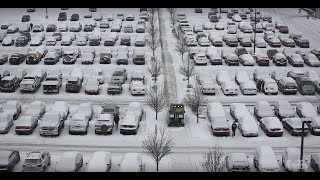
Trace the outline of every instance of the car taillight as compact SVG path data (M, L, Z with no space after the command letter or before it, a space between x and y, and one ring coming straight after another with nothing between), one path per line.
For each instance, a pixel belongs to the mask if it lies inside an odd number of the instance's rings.
M37 167L42 167L42 164L37 164Z

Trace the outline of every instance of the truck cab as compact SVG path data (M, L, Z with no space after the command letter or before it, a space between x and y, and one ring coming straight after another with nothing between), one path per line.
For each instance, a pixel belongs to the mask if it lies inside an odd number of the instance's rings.
M185 117L184 113L185 113L184 105L180 103L172 103L171 102L170 107L168 114L168 126L180 127L185 125L184 119Z

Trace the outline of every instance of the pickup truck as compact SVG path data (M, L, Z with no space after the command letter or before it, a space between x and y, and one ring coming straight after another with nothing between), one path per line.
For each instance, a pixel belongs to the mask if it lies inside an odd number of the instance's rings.
M26 75L23 79L20 84L20 91L23 92L35 92L41 85L41 77L38 76L33 74L28 74L30 75Z
M48 75L46 79L44 80L43 85L43 93L59 93L60 89L60 88L62 85L62 77L57 75Z
M63 64L75 64L76 61L79 56L79 52L73 51L65 51L63 55Z
M67 80L66 87L66 92L74 92L79 93L81 89L82 85L82 82L80 78L78 77L71 77L73 76L69 77Z

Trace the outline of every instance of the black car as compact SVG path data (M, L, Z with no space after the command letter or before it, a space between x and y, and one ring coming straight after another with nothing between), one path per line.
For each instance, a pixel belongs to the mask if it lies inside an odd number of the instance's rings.
M23 15L22 18L22 22L26 22L30 21L30 15Z
M311 156L310 162L310 166L314 171L318 172L320 171L319 166L320 154L318 153L312 153Z
M100 62L99 60L100 64L110 64L111 62L112 54L110 53L100 53Z
M81 89L82 85L82 82L80 78L76 77L71 77L69 78L68 79L66 85L66 92L70 92L79 93Z
M320 59L320 51L316 49L312 49L311 52L313 54L318 58L319 61Z
M8 75L10 76L5 76L5 77L1 79L0 84L0 91L3 92L15 92L16 90L19 86L19 79L14 75Z
M267 51L267 55L270 60L273 60L274 59L274 55L279 52L275 49L270 49Z
M302 135L302 120L301 122L300 118L286 118L284 119L283 120L283 125L284 129L286 129L291 135L296 136L303 136L301 135L307 136L307 135L309 131L307 126L304 126L304 132Z
M123 45L130 46L131 42L131 40L130 36L126 35L125 35L121 37L121 45Z
M97 8L89 8L89 11L92 12L96 12L97 10Z
M57 30L57 26L54 24L49 24L46 29L46 32L55 32Z
M320 119L317 117L312 117L311 119L311 123L306 124L308 125L308 128L311 134L316 136L320 136Z
M72 14L70 20L73 21L78 21L79 19L79 14Z
M219 22L219 17L216 15L210 15L209 18L210 22Z
M58 17L58 21L66 21L67 20L67 16L66 12L60 12Z
M19 53L14 53L10 56L9 61L9 63L12 65L18 65L22 63L26 58L26 55Z
M195 13L202 13L202 8L195 8Z
M2 162L1 160L0 171L7 171L12 172L13 168L17 165L20 160L20 156L19 151L0 151L0 159L4 159L3 160Z
M23 47L27 45L29 41L28 37L24 35L20 35L16 40L15 44L17 48L18 47Z

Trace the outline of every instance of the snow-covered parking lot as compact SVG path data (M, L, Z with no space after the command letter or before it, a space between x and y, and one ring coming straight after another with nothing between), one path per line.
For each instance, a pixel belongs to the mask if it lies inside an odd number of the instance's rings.
M25 60L20 65L11 65L9 60L0 66L1 77L6 70L12 74L20 74L25 70L29 72L38 69L49 71L62 71L62 85L58 94L43 94L43 85L34 93L21 93L18 87L13 93L0 92L0 104L1 108L8 101L19 100L22 104L21 116L25 115L29 104L34 101L43 101L46 105L46 114L56 101L66 101L70 107L70 112L60 136L54 137L40 136L38 125L31 135L19 135L15 133L15 127L19 120L13 121L13 125L7 134L0 134L0 150L16 150L20 152L21 160L14 168L14 172L22 171L22 165L26 157L26 153L33 151L48 151L52 155L51 164L46 171L54 172L61 153L72 150L83 153L84 163L79 172L85 171L90 155L96 151L108 151L112 153L112 163L111 172L119 171L118 164L124 154L132 152L141 153L145 171L149 172L156 171L154 161L145 152L142 145L148 134L157 127L165 127L169 135L173 138L174 146L170 155L166 156L160 161L159 171L174 171L196 172L203 171L201 164L203 160L203 153L207 152L212 146L218 145L222 147L224 155L240 152L247 153L251 172L257 171L253 164L254 149L262 145L268 145L273 148L281 171L285 171L281 163L282 155L287 147L300 147L301 136L292 136L285 128L281 137L268 137L260 126L259 121L254 113L254 107L257 101L268 101L274 110L275 103L280 100L288 101L294 108L295 117L300 117L296 112L296 105L301 102L310 102L318 116L320 112L317 108L320 104L320 95L317 91L312 95L302 95L299 89L295 95L285 95L279 91L276 95L265 94L258 90L255 95L244 95L240 90L240 85L236 83L238 90L238 95L225 95L222 86L217 83L217 75L222 71L226 71L232 81L236 82L236 74L241 71L246 72L250 80L257 84L254 80L254 72L258 71L270 77L272 73L276 73L278 78L287 77L288 72L300 70L312 74L311 80L316 84L320 82L320 67L311 67L304 62L303 67L294 67L289 63L285 66L276 66L274 62L270 60L269 66L259 66L255 60L252 66L228 66L223 58L222 65L213 65L209 62L204 66L196 66L189 83L195 88L197 84L196 75L204 81L214 83L215 95L205 95L209 103L220 102L223 106L230 131L235 120L230 113L230 104L235 103L243 103L254 120L258 127L258 137L244 137L237 128L234 138L230 132L229 136L221 137L213 135L210 119L207 114L207 108L202 112L198 124L197 118L191 111L189 107L185 106L184 127L168 127L168 114L170 103L183 103L183 99L190 93L192 88L187 87L188 83L187 78L179 71L182 64L181 55L177 50L177 40L172 31L170 20L170 14L167 8L157 8L155 24L159 27L159 47L154 51L154 55L163 65L163 73L158 78L157 85L163 87L163 92L168 98L168 104L158 115L158 120L153 109L148 106L147 95L141 96L133 96L129 89L131 77L134 71L142 71L145 76L145 90L149 89L154 83L154 79L147 70L153 55L149 39L145 46L139 47L134 45L136 37L142 35L149 38L148 31L141 33L136 33L136 26L139 20L140 12L139 8L97 8L97 12L91 12L86 8L69 8L65 11L58 8L48 8L48 19L45 18L46 12L45 8L36 8L36 12L27 12L27 8L1 8L0 13L0 25L8 23L19 27L23 24L43 24L45 39L40 46L45 46L49 52L59 48L65 51L95 52L94 64L86 65L77 60L75 64L64 64L62 56L55 65L46 65L43 59L37 64L27 64ZM294 33L300 34L310 42L310 48L304 48L296 46L289 51L301 51L310 53L312 49L320 50L320 23L314 19L306 17L306 12L299 13L297 8L278 9L274 8L256 8L263 15L271 15L273 25L281 20L289 29L289 34ZM132 102L138 102L144 105L144 113L136 135L122 135L119 129L113 129L113 133L109 135L95 135L95 124L98 120L103 104L113 103L120 106L120 125L126 116L128 105ZM75 13L79 15L79 21L83 26L89 19L97 23L93 31L101 34L100 45L91 47L88 42L85 46L78 46L75 39L70 46L62 46L59 40L54 46L46 46L45 42L48 37L52 36L53 32L46 32L46 27L50 24L54 24L58 27L62 24L71 25L70 16ZM211 24L212 30L203 30L207 35L211 34L221 38L228 33L227 23L233 21L227 17L227 13L217 13L220 17L219 23L224 25L224 30L215 30L215 22L210 22L208 15L210 8L202 8L202 13L196 13L194 8L176 8L176 14L184 14L192 30L195 25ZM105 39L111 32L111 27L115 20L109 22L110 26L104 29L99 26L101 22L92 20L98 15L102 15L104 20L111 16L116 19L117 14L122 14L126 15L131 14L135 17L134 21L123 20L123 24L129 23L133 25L133 33L125 33L123 25L114 46L104 46ZM93 118L89 123L88 133L84 135L71 135L68 131L72 118L80 104L88 102L92 103L94 111ZM127 73L127 79L122 86L122 93L113 95L108 94L107 88L113 73L118 67L125 68ZM310 166L310 153L320 153L320 137L309 133L304 138L304 158L308 166L308 171L314 171ZM105 80L100 86L100 91L98 95L89 95L85 93L85 85L92 73L96 68L102 68ZM71 72L75 68L80 68L84 75L84 79L79 93L72 93L66 92L66 85ZM130 36L131 44L128 48L128 65L117 65L118 50L121 45L120 38L126 35ZM0 45L0 54L7 54L9 59L12 53L27 53L31 47L29 42L26 46L22 47ZM139 48L145 55L145 64L139 65L133 63L133 52ZM237 47L229 47L224 41L221 47L214 47L219 57L221 52L234 53L236 48L242 47L239 43ZM110 64L99 64L100 53L105 51L110 48L112 56ZM287 48L283 44L278 48L273 48L266 42L266 48L255 48L255 54L266 54L269 49L277 49L280 53ZM61 32L62 37L69 35L89 35L93 32L84 32L83 27L79 32ZM59 12L67 12L67 21L58 21ZM252 37L253 33L242 33L236 24L237 36L246 35ZM30 14L30 22L21 22L21 17L26 14ZM199 45L197 40L196 47L205 53L207 48ZM5 34L16 39L21 33L17 32L13 34ZM31 39L42 32L31 32ZM251 24L250 14L247 14L248 19L242 21ZM275 29L276 38L283 33ZM253 47L246 47L247 52L253 52ZM92 18L84 18L84 15L92 13ZM257 37L263 37L264 29L262 33L257 33ZM146 27L150 27L150 22L146 22ZM232 8L225 8L230 12ZM187 58L188 52L183 57ZM44 120L39 119L39 124ZM0 31L6 32L5 28ZM238 8L239 10L249 8Z

